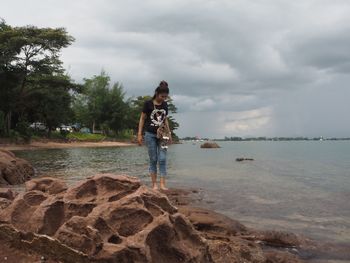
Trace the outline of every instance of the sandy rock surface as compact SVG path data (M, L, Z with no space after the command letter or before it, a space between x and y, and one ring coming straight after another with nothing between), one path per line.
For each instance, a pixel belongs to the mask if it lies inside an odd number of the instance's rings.
M11 152L0 148L0 186L7 185L11 185L20 184L25 182L33 177L35 172L34 169L30 163L24 159L18 158Z

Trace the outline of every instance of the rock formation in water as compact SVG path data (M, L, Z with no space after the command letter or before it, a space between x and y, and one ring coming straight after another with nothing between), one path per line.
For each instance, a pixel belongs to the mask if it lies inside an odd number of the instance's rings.
M5 150L0 149L0 185L13 185L23 183L31 178L34 174L34 169L29 162L23 159L16 157L12 152Z
M236 158L236 161L239 162L246 160L252 161L255 159L251 158L245 158L239 157L241 158Z
M175 207L165 194L153 190L141 184L138 178L128 176L108 174L99 174L79 182L76 186L69 187L61 180L48 177L37 178L27 182L25 191L17 195L8 190L1 190L0 197L9 201L3 203L0 212L0 243L16 249L47 258L51 262L143 262L168 263L187 262L196 263L253 262L257 263L278 262L299 262L298 257L286 252L264 252L261 243L270 243L275 246L299 246L303 241L294 235L284 235L277 232L263 232L251 231L239 222L209 210L187 206ZM170 191L171 199L180 200L176 193Z
M201 143L200 148L220 148L220 147L217 143L213 142L206 142L202 144Z

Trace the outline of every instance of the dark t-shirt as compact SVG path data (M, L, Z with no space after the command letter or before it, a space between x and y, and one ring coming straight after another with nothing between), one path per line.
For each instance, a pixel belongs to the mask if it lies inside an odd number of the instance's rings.
M157 132L157 128L162 124L168 114L168 107L167 102L164 101L161 105L155 105L153 104L153 100L147 100L149 101L145 101L142 112L146 113L146 117L144 126L144 130L150 132L155 133Z

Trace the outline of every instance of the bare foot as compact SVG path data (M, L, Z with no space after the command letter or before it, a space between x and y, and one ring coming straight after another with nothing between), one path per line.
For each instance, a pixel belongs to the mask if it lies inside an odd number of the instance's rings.
M153 190L158 190L158 187L156 183L154 186L153 184Z
M160 189L164 191L170 190L168 188L163 185L162 186L161 184Z
M165 186L166 184L165 183L165 179L166 178L162 177L160 179L160 186L161 190L168 191L166 190L170 190Z

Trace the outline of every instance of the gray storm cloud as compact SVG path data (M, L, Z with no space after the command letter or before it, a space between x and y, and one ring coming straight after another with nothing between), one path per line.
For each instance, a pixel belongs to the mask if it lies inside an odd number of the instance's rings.
M1 15L10 25L63 26L76 38L76 42L63 52L63 60L68 71L76 81L99 73L102 68L108 72L114 81L122 81L129 95L151 94L160 80L164 79L169 82L172 95L179 109L177 116L181 126L179 136L196 135L211 137L236 136L320 136L350 136L349 110L350 50L350 2L346 0L313 0L295 1L273 0L251 1L202 0L172 1L114 1L110 0L98 1L1 1Z

